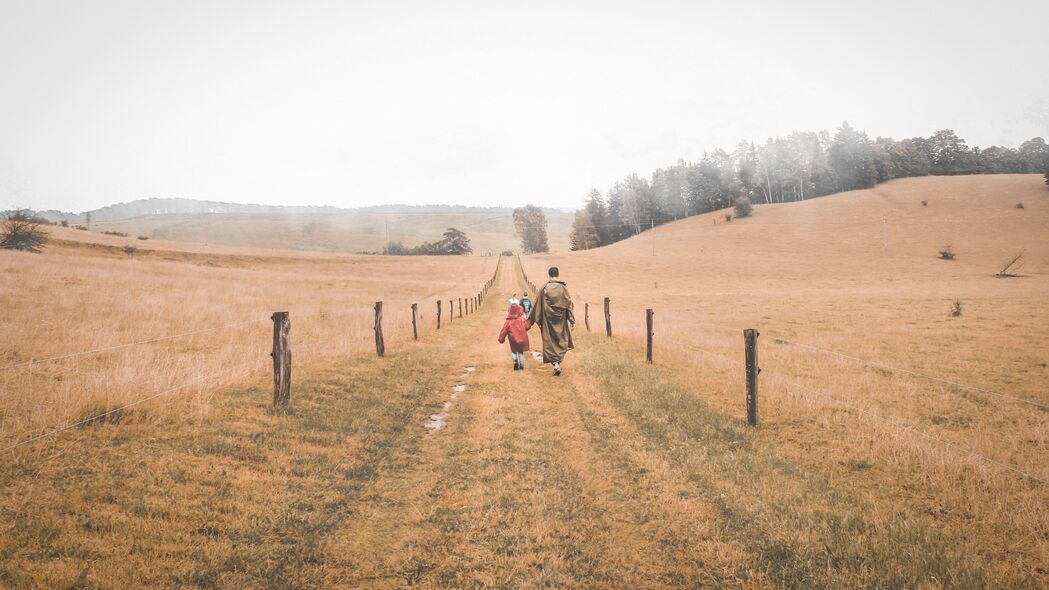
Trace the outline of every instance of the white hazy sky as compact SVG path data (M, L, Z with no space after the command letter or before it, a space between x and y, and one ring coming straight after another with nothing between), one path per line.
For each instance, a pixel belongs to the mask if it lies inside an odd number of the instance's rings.
M242 202L355 206L384 203L577 206L593 185L604 191L619 177L700 156L704 150L801 130L833 129L845 120L875 136L910 137L950 126L972 145L1017 145L1028 137L1049 135L1049 3L1043 0L978 2L881 1L503 2L204 1L0 0L0 206L83 210L148 196L174 196Z

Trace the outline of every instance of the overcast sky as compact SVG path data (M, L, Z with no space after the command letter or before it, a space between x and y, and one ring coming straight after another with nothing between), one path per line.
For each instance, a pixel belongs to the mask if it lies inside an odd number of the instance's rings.
M972 145L1017 145L1034 135L1049 136L1049 2L826 1L631 2L353 2L0 0L0 208L21 206L79 211L137 198L178 196L239 202L354 206L384 203L577 206L593 185L604 192L617 178L700 156L703 151L799 130L833 129L845 120L873 136L910 137L952 127Z

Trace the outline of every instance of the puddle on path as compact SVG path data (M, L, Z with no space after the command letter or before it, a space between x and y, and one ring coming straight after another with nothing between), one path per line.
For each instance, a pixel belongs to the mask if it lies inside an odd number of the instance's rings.
M467 386L464 384L459 384L452 387L453 393L450 394L450 400L443 403L443 411L439 414L433 414L428 421L424 423L425 427L431 430L431 433L437 431L446 426L449 413L454 404L454 400L458 400L460 393L465 392Z

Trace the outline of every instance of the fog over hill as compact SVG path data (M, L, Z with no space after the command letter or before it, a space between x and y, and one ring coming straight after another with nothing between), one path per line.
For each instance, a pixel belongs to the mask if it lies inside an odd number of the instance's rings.
M146 216L165 215L229 214L234 215L315 215L359 213L366 214L396 214L429 213L434 214L511 213L512 207L472 207L449 205L401 205L397 204L352 208L342 208L330 206L289 206L235 203L185 198L146 198L123 203L119 203L88 211L78 213L54 210L35 211L36 214L52 222L87 223L89 214L91 222L107 222L128 220ZM552 213L558 210L548 209Z

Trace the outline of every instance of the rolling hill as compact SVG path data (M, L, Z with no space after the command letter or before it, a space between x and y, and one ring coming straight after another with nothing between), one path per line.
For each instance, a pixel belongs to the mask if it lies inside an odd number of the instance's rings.
M0 440L17 445L0 468L0 510L11 516L1 542L0 580L16 586L385 587L802 587L1043 588L1048 580L1049 480L1049 194L1035 175L902 179L871 189L798 203L756 206L752 217L726 221L724 212L684 220L598 250L524 257L389 257L269 250L123 237L56 227L43 254L0 251L0 292L8 303L0 383L10 395L0 415ZM535 283L551 264L559 265L576 302L575 346L558 377L532 355L517 373L496 338L510 294L526 290L522 268ZM272 311L289 310L294 367L290 408L272 408ZM758 425L747 425L743 328L756 329ZM1026 263L1012 279L995 277L1003 262L1022 250ZM646 309L654 310L654 362L645 355ZM610 297L613 338L605 337L600 307ZM382 357L376 352L377 301L385 337ZM532 350L540 348L539 329L531 329ZM948 241L957 257L939 258Z
M436 241L447 228L456 227L465 231L471 239L475 253L497 253L520 248L512 222L512 207L408 206L395 205L349 209L326 207L289 207L239 204L187 199L144 199L91 210L91 230L112 231L162 240L191 242L241 247L350 253L381 251L387 241L399 241L410 247L426 241ZM546 208L550 246L553 251L567 250L573 213ZM76 214L54 211L40 211L39 215L54 222L63 221L73 224L85 224L88 212Z

